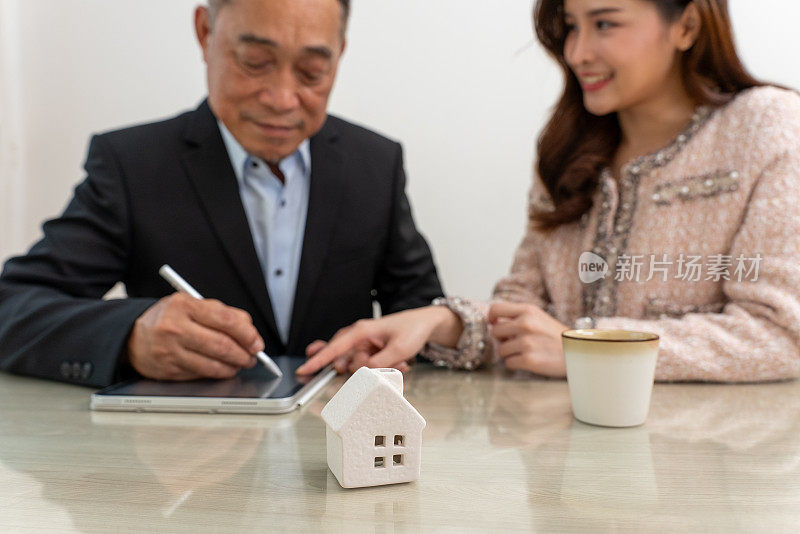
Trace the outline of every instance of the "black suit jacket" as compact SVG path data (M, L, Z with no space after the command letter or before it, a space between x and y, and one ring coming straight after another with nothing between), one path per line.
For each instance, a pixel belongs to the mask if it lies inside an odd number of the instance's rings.
M9 259L0 278L0 368L10 372L90 385L106 385L133 372L118 364L134 321L158 299L173 291L156 273L162 264L168 263L206 297L249 311L270 353L303 354L306 345L316 339L327 339L340 328L358 319L372 316L372 301L377 300L385 314L427 304L442 292L429 248L415 226L406 194L401 145L331 115L310 142L312 173L307 220L288 343L284 346L277 331L267 288L257 256L232 167L214 116L205 101L199 108L162 122L138 126L95 136L91 141L85 167L87 174L62 215L43 224L44 236L25 256ZM109 301L98 300L119 280L125 283L129 298Z

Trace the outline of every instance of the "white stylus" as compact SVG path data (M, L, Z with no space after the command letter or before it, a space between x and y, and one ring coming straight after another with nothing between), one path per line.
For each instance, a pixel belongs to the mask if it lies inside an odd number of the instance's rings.
M174 288L178 291L183 292L197 299L204 299L197 290L196 290L169 266L165 264L159 270L159 274ZM275 362L263 351L259 351L255 356L261 361L263 365L277 376L282 377L283 373Z

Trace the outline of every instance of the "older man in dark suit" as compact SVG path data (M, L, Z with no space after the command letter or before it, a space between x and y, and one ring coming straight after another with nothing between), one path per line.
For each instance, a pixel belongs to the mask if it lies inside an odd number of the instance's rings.
M428 246L415 227L406 195L401 146L365 129L328 115L325 109L344 47L349 0L217 0L195 11L196 32L207 68L208 98L197 109L168 120L98 135L92 139L85 167L87 174L62 216L44 224L44 237L24 256L7 261L0 279L0 367L5 371L89 385L104 385L135 374L170 380L233 376L240 368L255 366L254 352L302 354L311 341L328 338L341 327L372 314L372 300L377 300L385 313L425 305L442 292ZM173 293L156 272L164 262L171 265L209 299L201 301ZM126 284L129 299L105 301L99 298L119 280Z

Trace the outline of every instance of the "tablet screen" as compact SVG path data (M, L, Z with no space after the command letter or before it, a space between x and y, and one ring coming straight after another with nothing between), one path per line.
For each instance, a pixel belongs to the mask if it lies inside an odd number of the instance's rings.
M275 377L263 364L259 363L251 369L243 369L234 378L222 380L207 379L184 382L161 381L148 379L138 379L105 388L96 394L103 395L170 397L201 397L258 398L269 399L291 397L314 377L298 377L295 372L298 367L307 360L303 357L293 356L277 356L272 358L284 374L282 378Z

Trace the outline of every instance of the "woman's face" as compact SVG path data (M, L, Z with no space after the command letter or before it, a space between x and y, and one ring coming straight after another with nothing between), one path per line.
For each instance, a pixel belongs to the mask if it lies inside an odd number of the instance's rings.
M653 2L645 0L564 0L564 6L567 35L564 47L564 57L581 84L585 108L591 113L598 116L627 110L670 96L669 93L682 90L680 74L680 53L692 44L686 40L684 25L678 20L673 23L666 22Z

